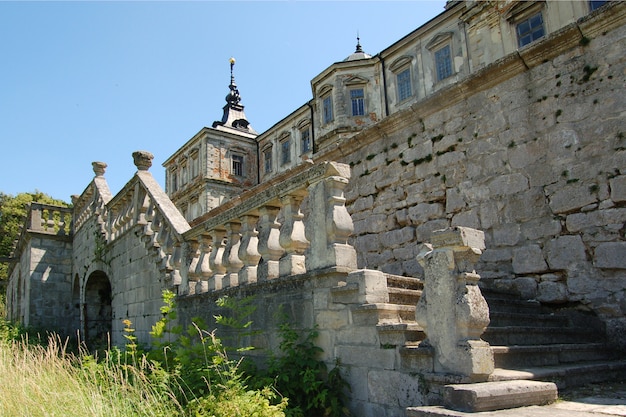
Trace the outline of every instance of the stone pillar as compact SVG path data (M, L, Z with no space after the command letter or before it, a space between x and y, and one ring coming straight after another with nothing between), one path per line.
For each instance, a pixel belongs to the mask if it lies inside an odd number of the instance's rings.
M241 233L240 235L241 224L236 222L228 222L225 226L227 233L227 241L223 257L223 264L227 272L223 279L222 287L225 288L238 286L238 273L243 266L243 262L240 259L238 254L241 241Z
M257 279L260 281L270 280L279 277L279 261L284 252L284 250L279 242L280 230L281 225L276 220L278 214L280 209L278 207L264 206L259 209L260 213L260 217L258 229L259 233L258 238L258 251L263 259L258 266L257 273Z
M280 276L285 276L302 274L306 272L304 251L309 247L309 242L305 235L305 227L303 221L304 216L300 210L300 205L306 193L302 192L295 192L285 196L281 200L284 212L284 223L280 229L280 234L279 241L285 252L279 263L279 268Z
M223 278L225 275L226 269L223 264L223 258L225 247L226 230L218 229L211 232L213 242L211 254L209 260L210 268L213 272L213 273L209 281L209 290L218 290L222 289Z
M238 274L239 284L253 283L257 281L257 266L261 256L258 250L259 234L256 229L256 225L259 217L251 215L246 215L241 217L242 226L241 231L241 242L239 248L238 255L243 265Z
M343 267L353 269L357 269L357 258L355 249L348 242L348 238L353 234L354 228L351 217L345 206L344 189L348 185L350 173L349 167L343 164L337 164L327 163L326 177L322 180L309 186L309 199L310 213L307 219L307 237L312 244L306 262L308 271L332 267Z
M466 376L473 381L485 381L494 369L493 353L488 343L479 339L489 323L489 311L488 306L477 284L480 277L473 268L485 247L484 232L460 226L433 232L432 245L424 245L424 249L418 256L418 260L424 269L424 290L416 308L416 320L422 326L427 337L423 343L434 348L434 371Z

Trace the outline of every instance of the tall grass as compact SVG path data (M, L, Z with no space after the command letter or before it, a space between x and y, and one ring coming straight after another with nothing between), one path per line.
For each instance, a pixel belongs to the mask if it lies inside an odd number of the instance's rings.
M56 338L51 338L47 346L31 345L25 342L0 341L0 417L13 417L92 416L96 417L157 416L171 416L180 415L180 409L170 395L151 384L141 367L125 366L121 363L107 362L103 365L92 362L82 362L87 358L68 354L64 345Z

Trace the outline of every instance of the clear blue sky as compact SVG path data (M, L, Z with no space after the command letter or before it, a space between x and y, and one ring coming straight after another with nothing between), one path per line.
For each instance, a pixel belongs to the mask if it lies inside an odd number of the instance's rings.
M100 2L0 2L0 193L13 194L38 190L69 203L71 194L81 194L93 176L91 161L102 161L108 164L106 176L112 192L116 194L136 171L131 155L134 150L147 150L155 155L151 172L162 185L164 178L162 164L171 154L202 128L221 118L230 79L228 58L236 57L235 75L247 116L255 130L261 133L311 98L310 80L334 62L341 61L355 50L357 32L365 52L374 55L443 11L446 1L291 1Z

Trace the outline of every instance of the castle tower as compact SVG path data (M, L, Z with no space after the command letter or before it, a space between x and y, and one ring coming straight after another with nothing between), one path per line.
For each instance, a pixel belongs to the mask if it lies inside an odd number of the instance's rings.
M245 189L257 184L258 180L257 144L255 139L258 134L251 126L245 115L240 94L234 79L234 71L235 58L230 58L231 77L222 119L213 123L211 127L204 127L163 163L166 173L166 193L189 222L239 194Z

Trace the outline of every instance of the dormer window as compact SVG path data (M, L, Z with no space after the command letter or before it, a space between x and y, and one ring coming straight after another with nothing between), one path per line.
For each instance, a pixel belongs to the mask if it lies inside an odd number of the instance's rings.
M352 116L363 116L365 113L364 90L363 88L356 88L350 90L351 105L352 112Z

